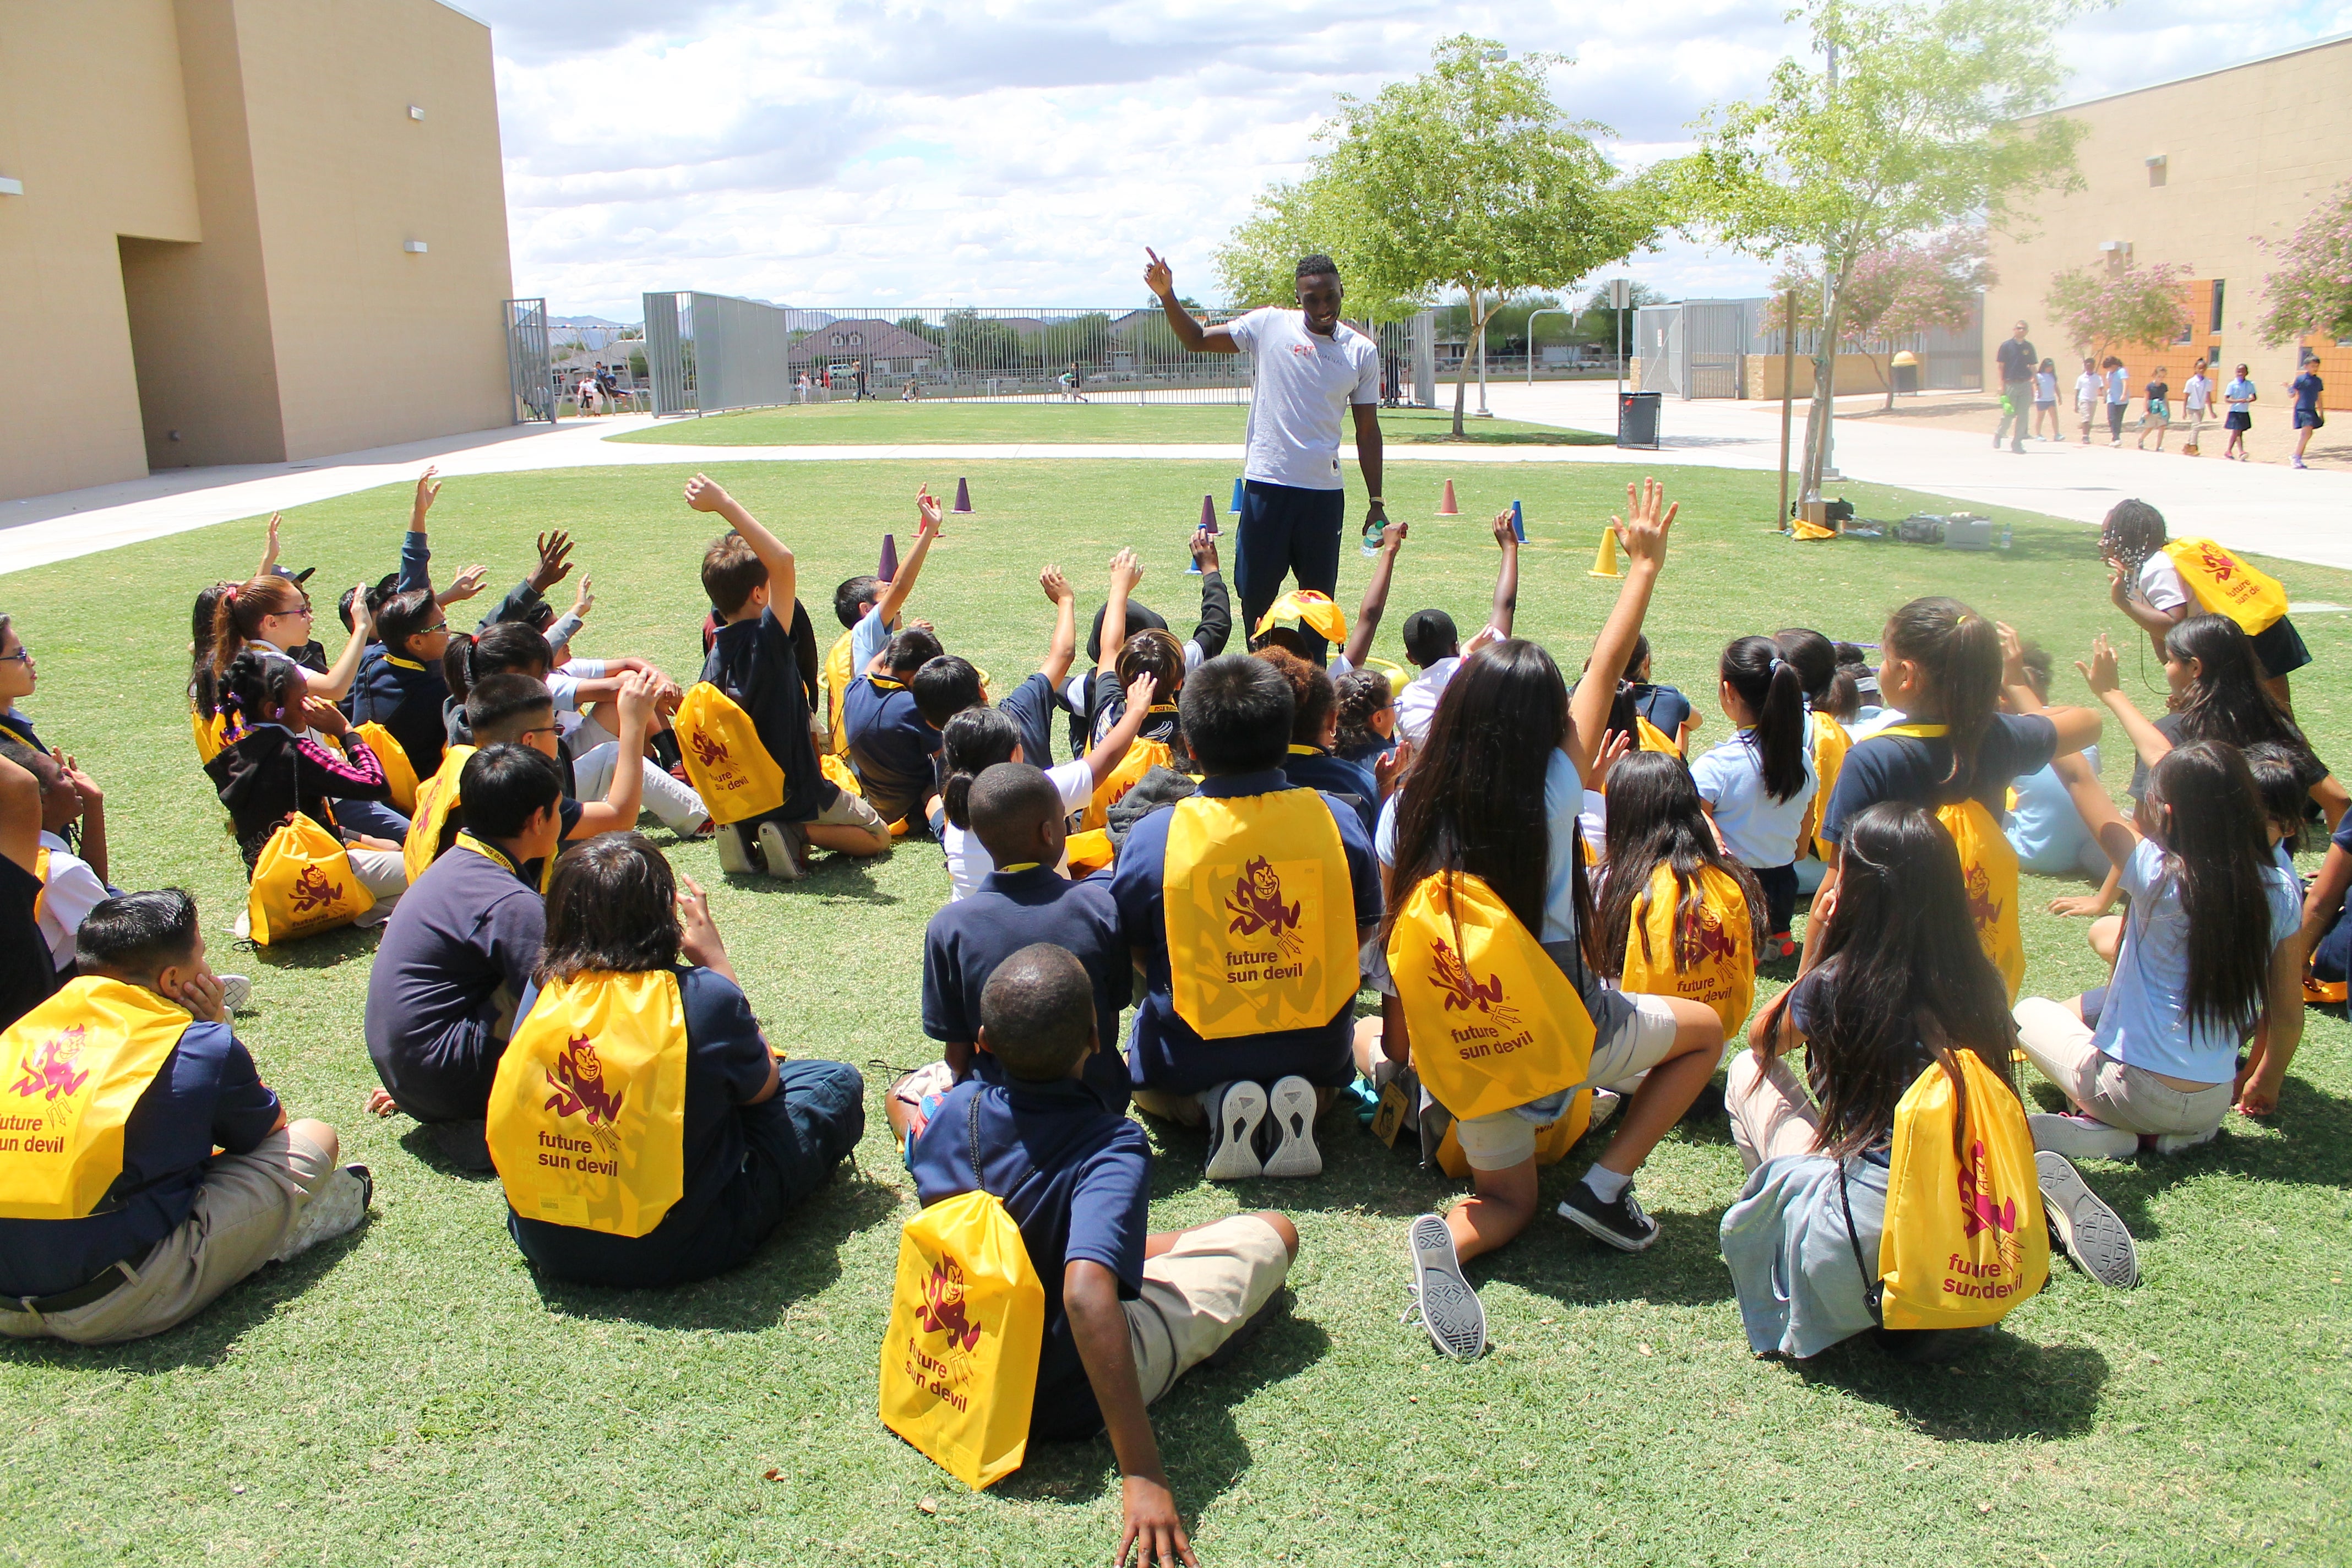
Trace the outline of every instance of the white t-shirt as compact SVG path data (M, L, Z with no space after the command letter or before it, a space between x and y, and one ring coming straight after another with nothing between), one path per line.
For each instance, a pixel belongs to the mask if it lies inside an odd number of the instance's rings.
M2159 552L2150 555L2142 564L2137 576L2140 594L2153 608L2167 612L2185 606L2194 607L2194 601L2179 572L2168 556Z
M1380 358L1375 343L1341 322L1329 338L1307 330L1303 311L1265 307L1227 323L1225 330L1254 360L1255 387L1249 413L1244 478L1263 482L1313 490L1342 489L1339 456L1349 405L1377 405L1380 393Z
M62 972L69 968L75 957L75 934L94 906L110 895L92 868L69 851L63 837L45 830L38 834L38 846L49 852L38 927L47 943L55 967Z
M1406 741L1417 746L1423 742L1444 689L1462 662L1459 657L1440 659L1430 666L1396 698L1397 729Z
M1759 753L1750 740L1753 731L1743 731L1700 756L1690 770L1698 792L1710 807L1727 850L1743 865L1759 869L1786 866L1794 862L1805 813L1819 787L1810 744L1801 750L1805 779L1796 793L1784 801L1775 801L1765 789Z
M2099 401L2102 384L2101 379L2095 372L2085 371L2078 377L2074 387L2075 404L2079 409L2087 410Z
M2203 412L2210 408L2211 402L2211 383L2206 375L2200 374L2189 377L2183 387L2184 406L2192 413Z
M942 826L940 840L951 885L950 902L958 901L976 891L980 882L996 869L992 857L976 835L948 821ZM1066 814L1082 811L1090 802L1094 789L1091 766L1084 758L1043 770L1061 795ZM1055 870L1067 876L1067 850Z
M2054 404L2057 395L2057 379L2055 372L2037 372L2034 383L2034 398L2037 403Z

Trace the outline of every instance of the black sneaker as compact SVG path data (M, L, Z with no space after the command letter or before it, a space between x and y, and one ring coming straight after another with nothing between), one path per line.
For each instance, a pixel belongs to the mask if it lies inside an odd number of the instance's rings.
M1623 1252L1637 1253L1647 1249L1657 1239L1659 1226L1644 1214L1633 1196L1633 1185L1630 1181L1615 1201L1604 1203L1586 1182L1577 1181L1556 1212L1596 1238Z

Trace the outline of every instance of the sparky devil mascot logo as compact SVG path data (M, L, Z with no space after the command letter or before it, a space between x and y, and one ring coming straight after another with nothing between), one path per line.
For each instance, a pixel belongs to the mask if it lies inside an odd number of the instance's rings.
M1297 930L1303 903L1297 900L1285 905L1280 879L1268 859L1259 857L1248 861L1224 908L1234 917L1229 923L1229 932L1253 937L1264 930L1274 939L1286 957L1297 957L1304 944Z

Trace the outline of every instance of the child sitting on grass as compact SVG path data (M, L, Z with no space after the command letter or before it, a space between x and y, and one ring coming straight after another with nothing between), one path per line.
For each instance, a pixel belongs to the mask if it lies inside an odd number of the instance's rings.
M1386 673L1376 669L1355 669L1337 677L1335 683L1337 726L1333 754L1370 771L1381 760L1399 752L1394 688Z
M1394 781L1396 763L1384 764L1385 781L1377 778L1371 769L1342 760L1334 753L1339 722L1336 689L1328 672L1282 647L1263 647L1254 656L1272 665L1292 687L1295 704L1293 731L1283 773L1291 784L1320 791L1345 803L1356 812L1368 837L1374 830L1381 802Z
M1283 777L1296 710L1290 685L1263 659L1230 654L1205 663L1184 683L1181 713L1185 743L1205 775L1194 795L1134 823L1118 855L1111 881L1123 936L1139 958L1146 988L1133 1027L1129 1065L1140 1109L1186 1126L1210 1123L1209 1179L1315 1175L1322 1168L1311 1125L1353 1077L1350 1017L1357 986L1357 949L1381 915L1381 887L1370 840L1353 809ZM1302 861L1320 867L1310 883Z
M1220 570L1215 537L1196 530L1190 542L1191 554L1202 572L1200 616L1191 636L1178 643L1165 617L1131 595L1144 571L1132 550L1123 550L1111 561L1110 593L1093 618L1086 650L1092 668L1087 675L1070 679L1062 689L1062 703L1071 713L1070 738L1072 756L1079 755L1103 726L1098 699L1118 702L1131 677L1119 675L1116 687L1107 691L1103 674L1120 668L1121 649L1148 630L1164 634L1181 655L1172 670L1160 670L1160 702L1173 704L1183 675L1223 652L1231 636L1231 599Z
M940 643L929 627L917 626L895 633L851 684L844 700L844 720L848 734L848 756L869 807L886 823L919 821L937 778L933 760L940 745L940 730L928 720L912 688L919 672L944 657ZM976 670L968 685L970 700L979 700ZM942 690L935 700L943 704L954 699ZM962 671L973 671L968 661L958 660ZM950 714L969 702L948 709Z
M903 606L915 587L930 547L942 527L940 502L929 495L927 485L918 493L918 532L913 547L887 583L872 574L854 575L836 586L835 611L845 630L827 653L824 666L826 745L831 755L847 752L848 739L843 707L850 685L900 627Z
M1767 938L1761 959L1792 957L1795 947L1790 932L1798 880L1795 867L1818 786L1801 676L1770 638L1746 636L1728 644L1719 660L1719 701L1736 733L1697 759L1691 771L1700 795L1729 854L1753 871L1765 895Z
M1764 897L1753 872L1727 851L1711 826L1696 786L1679 759L1663 752L1636 751L1617 761L1607 771L1604 865L1608 868L1597 915L1599 972L1626 993L1683 997L1713 1007L1727 1033L1747 1019L1755 989L1755 956L1767 934Z
M1402 637L1406 659L1423 672L1397 699L1399 730L1407 742L1418 745L1426 734L1445 684L1458 668L1465 654L1452 617L1442 609L1424 609L1410 615L1402 625ZM1472 638L1467 651L1511 636L1516 605L1519 544L1506 511L1496 518L1494 531L1501 559L1487 626Z
M2017 854L2021 870L2053 877L2084 876L2104 881L2111 870L2107 857L2073 804L2071 795L2052 764L2018 778L2012 786L2015 799L2004 824L2005 836ZM2022 660L2027 681L2046 706L2053 662L2047 650L2031 642L2024 644ZM2095 777L2100 771L2098 746L2085 746L2080 755ZM2072 899L2061 899L2051 905L2052 912L2071 912Z
M686 486L686 500L696 510L721 515L731 528L708 548L701 580L719 626L699 677L722 690L749 715L762 747L783 774L785 797L782 806L749 820L725 825L716 836L721 868L733 874L764 874L789 881L804 876L809 846L861 858L886 854L891 846L887 822L855 793L841 789L822 773L811 735L807 696L791 632L796 569L793 553L720 487L698 474Z
M1086 970L1095 997L1098 1037L1117 1041L1121 1013L1132 991L1133 970L1105 874L1071 881L1049 869L1063 857L1064 795L1046 773L1024 763L1005 763L990 767L970 784L965 807L982 852L1003 858L967 897L943 908L930 920L924 941L923 1032L941 1045L943 1059L908 1075L893 1086L885 1111L902 1143L920 1129L940 1096L974 1072L994 1073L992 1058L975 1054L983 988L1003 961L1032 943L1048 942L1074 955ZM1125 1060L1108 1048L1087 1058L1083 1077L1114 1114L1125 1115L1132 1087Z
M1638 638L1625 677L1630 686L1629 695L1634 710L1672 742L1680 753L1687 756L1691 736L1700 728L1701 721L1689 699L1677 688L1654 680L1651 648L1645 634Z
M112 1142L121 1171L110 1189L69 1199L63 1214L0 1208L0 1335L111 1344L161 1332L188 1320L247 1275L353 1228L365 1217L373 1189L365 1166L341 1166L336 1132L319 1121L290 1121L229 1024L222 981L210 971L194 900L177 889L112 896L92 909L77 931L79 976L0 1036L0 1058L26 1061L69 1031L106 1044L116 1074L131 1059L142 1079L135 1095L120 1095L106 1067L48 1092L58 1110L87 1094L76 1120L81 1137ZM59 1183L58 1153L35 1151L25 1138L0 1152L0 1186L18 1195Z
M1118 1562L1135 1545L1152 1564L1193 1560L1145 1411L1195 1365L1229 1356L1273 1311L1299 1242L1295 1226L1279 1212L1247 1213L1175 1233L1149 1233L1150 1151L1142 1129L1105 1105L1087 1079L1087 1061L1101 1049L1097 987L1076 957L1042 942L1006 956L982 989L976 1046L995 1066L949 1092L910 1148L908 1163L925 1207L978 1188L1002 1196L1045 1291L1044 1329L1030 1427L1031 1440L1083 1441L1106 1429L1120 1470L1123 1521Z

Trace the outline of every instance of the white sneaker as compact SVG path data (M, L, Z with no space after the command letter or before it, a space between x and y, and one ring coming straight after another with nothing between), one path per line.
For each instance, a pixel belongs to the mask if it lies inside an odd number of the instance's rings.
M1270 1110L1266 1091L1260 1084L1247 1080L1234 1080L1213 1089L1207 1097L1212 1139L1204 1173L1211 1181L1231 1181L1258 1177L1265 1170L1255 1147L1256 1137Z
M758 839L767 875L779 880L796 881L805 877L804 843L797 830L774 821L761 824Z
M1408 1231L1409 1254L1413 1270L1412 1296L1422 1324L1441 1353L1452 1359L1465 1361L1477 1358L1485 1350L1486 1332L1483 1304L1462 1274L1456 1247L1444 1218L1429 1213L1414 1219Z
M352 1164L331 1172L297 1217L271 1260L285 1261L322 1242L350 1232L365 1219L373 1194L372 1173L365 1165Z
M2138 1135L2085 1116L2039 1112L2027 1116L2037 1151L2049 1151L2071 1159L2129 1160L2138 1152Z
M233 934L239 941L249 940L251 935L249 908L238 911L233 925Z
M717 828L714 837L719 865L723 873L734 875L756 875L760 869L751 858L741 824L723 824Z
M233 973L215 975L223 986L223 1004L225 1010L232 1015L242 1010L251 993L252 983L249 977Z
M2158 1153L2168 1156L2176 1155L2211 1142L2218 1138L2221 1130L2218 1124L2213 1128L2197 1133L2168 1133L2157 1135L2154 1146Z
M1320 1174L1324 1163L1313 1132L1318 1100L1314 1087L1298 1076L1287 1076L1274 1083L1269 1095L1270 1111L1275 1123L1276 1145L1263 1163L1263 1175L1276 1178L1307 1178Z

